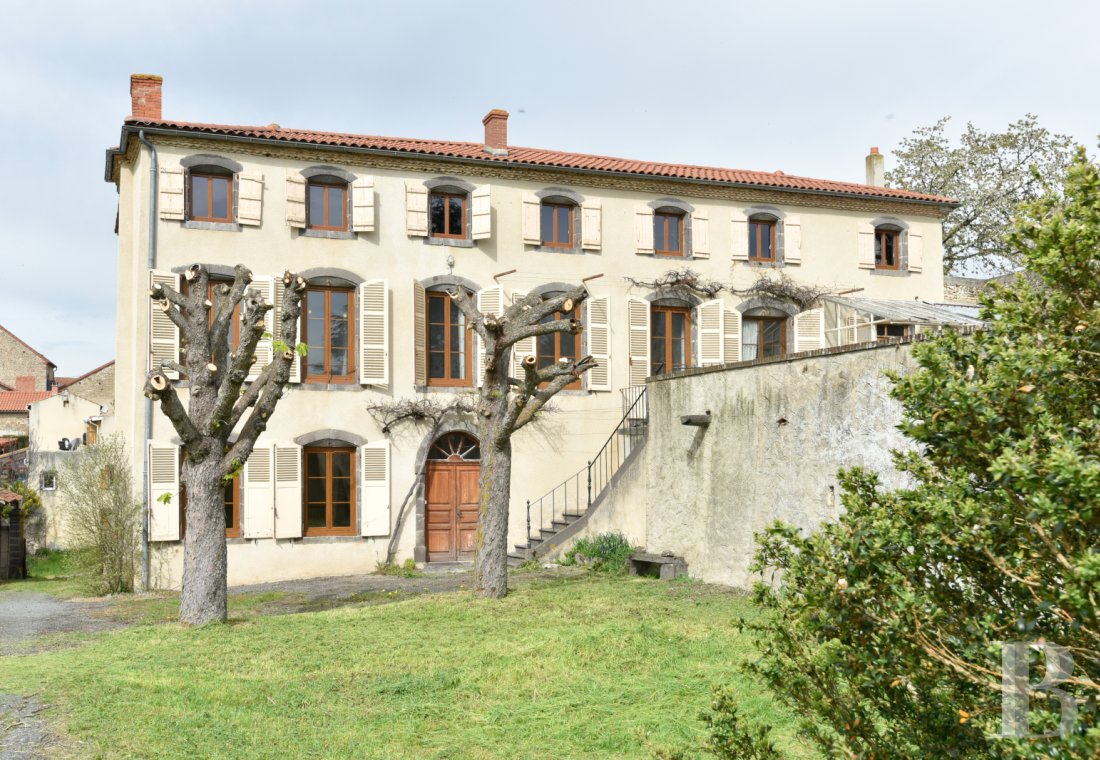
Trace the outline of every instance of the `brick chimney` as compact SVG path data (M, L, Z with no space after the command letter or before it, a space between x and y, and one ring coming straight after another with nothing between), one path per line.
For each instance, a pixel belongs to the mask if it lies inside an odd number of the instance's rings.
M163 80L161 76L144 74L132 74L131 79L130 91L132 101L131 118L144 120L157 121L162 120L162 101L161 97Z
M508 112L500 109L493 109L482 119L485 128L484 147L486 152L497 155L507 155L507 121L509 116Z
M865 160L866 174L866 184L871 186L884 187L885 183L884 173L885 171L885 162L884 157L879 151L879 147L871 147L870 151Z

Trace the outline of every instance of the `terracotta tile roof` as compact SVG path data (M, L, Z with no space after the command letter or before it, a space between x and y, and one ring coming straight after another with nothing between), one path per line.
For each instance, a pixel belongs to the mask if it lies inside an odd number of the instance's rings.
M21 344L49 365L56 368L56 365L46 357L28 344L2 325L0 325L0 330L12 337L16 341Z
M111 360L77 377L58 377L54 379L59 389L68 386L85 379L109 367L115 363L115 360Z
M22 495L5 489L0 489L0 503L13 503L22 501Z
M206 134L325 146L332 146L471 160L507 165L532 166L637 175L678 180L715 182L794 191L805 191L950 205L955 203L952 199L898 189L788 175L781 172L765 172L654 162L514 146L509 146L507 156L487 154L481 143L346 134L284 128L277 125L261 126L224 125L168 121L128 119L125 125L133 127L158 128Z
M54 389L49 391L14 391L0 392L0 412L26 412L27 405L55 395L58 392Z

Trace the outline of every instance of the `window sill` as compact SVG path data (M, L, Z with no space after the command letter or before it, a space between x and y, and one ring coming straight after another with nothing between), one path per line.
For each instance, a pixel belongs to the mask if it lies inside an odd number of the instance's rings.
M677 255L649 252L640 252L636 251L634 255L666 261L687 261L694 260L694 256L690 254L681 255Z
M563 247L557 246L533 245L529 247L533 252L557 254L581 255L587 252L580 247Z
M223 231L238 232L242 229L240 224L236 223L224 223L186 220L182 224L183 229L190 229L212 231Z
M361 392L367 390L367 386L362 386L357 383L323 383L303 382L288 384L288 387L298 390L309 391L332 391Z
M907 277L911 274L908 270L896 269L886 269L874 268L876 269L869 270L872 275L892 277Z
M350 231L320 230L316 229L305 228L299 230L299 236L304 237L328 239L352 240L356 239L356 232Z
M754 261L750 260L743 262L748 266L754 268L774 268L776 269L785 267L785 262L779 261L772 262L764 261Z
M447 246L461 248L475 248L477 244L473 240L461 238L444 238L427 236L424 240L424 245Z
M451 386L435 385L415 385L414 390L419 393L468 393L477 392L477 387L470 385L466 386L456 385Z

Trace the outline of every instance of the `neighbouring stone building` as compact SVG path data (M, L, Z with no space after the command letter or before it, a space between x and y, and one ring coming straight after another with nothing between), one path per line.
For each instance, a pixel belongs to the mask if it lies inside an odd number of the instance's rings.
M22 438L28 436L28 405L56 393L55 364L0 324L0 437Z
M216 125L163 118L160 77L136 75L131 79L132 115L124 121L119 146L108 151L105 176L120 193L115 424L131 445L134 477L150 510L149 533L168 570L161 583L179 583L182 531L179 441L169 422L140 396L147 371L179 357L179 333L147 296L155 282L182 288L181 274L191 263L204 263L215 277L229 278L235 263L251 268L256 286L274 302L284 269L300 272L308 284L299 339L309 348L248 464L225 492L230 583L371 571L394 544L397 558L427 563L468 559L474 536L479 454L472 423L458 421L430 441L422 428L387 432L366 410L369 403L412 397L444 398L477 387L482 357L446 293L464 287L486 312L499 312L523 293L551 294L585 281L591 296L577 314L585 333L518 345L513 361L532 354L542 364L591 354L601 365L556 399L559 413L516 436L510 534L525 546L533 532L553 536L560 530L555 513L533 526L525 505L554 490L619 435L647 377L914 335L952 319L923 304L943 302L941 220L953 201L882 186L882 157L875 148L867 158L867 184L810 179L786 174L655 163L513 146L506 111L489 111L482 139L467 142L349 135L267 126ZM779 296L702 295L685 286L643 286L684 267L744 291L766 273L833 290L832 295L808 306ZM679 499L696 485L664 474L669 520L702 520L688 532L723 530L736 513L676 517ZM653 450L657 431L678 441L679 434L655 419L648 447ZM778 461L761 460L758 467L781 479ZM724 456L751 456L724 438ZM808 394L814 373L791 378ZM269 340L257 351L257 368L270 358ZM771 397L784 393L768 384L751 390Z

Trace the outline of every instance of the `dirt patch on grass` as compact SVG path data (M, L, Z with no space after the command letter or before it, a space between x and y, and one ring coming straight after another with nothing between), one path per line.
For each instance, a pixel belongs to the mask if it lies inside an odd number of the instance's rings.
M37 760L70 754L71 743L51 731L46 721L38 715L45 708L37 699L10 694L0 694L0 757L4 760Z

